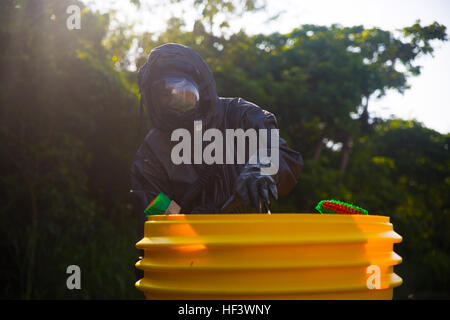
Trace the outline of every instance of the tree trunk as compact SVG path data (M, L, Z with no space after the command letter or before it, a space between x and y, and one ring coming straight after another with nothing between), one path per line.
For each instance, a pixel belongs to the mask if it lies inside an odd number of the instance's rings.
M369 96L366 96L365 99L365 103L362 104L363 110L361 114L359 119L362 131L364 132L368 132L369 128L369 117L368 108Z
M318 162L322 151L324 147L324 138L322 135L319 140L316 144L315 151L314 150L313 160L314 162Z
M342 148L341 155L340 168L339 168L341 175L341 177L343 177L345 173L349 158L350 151L353 143L353 139L351 135L348 135L345 140Z

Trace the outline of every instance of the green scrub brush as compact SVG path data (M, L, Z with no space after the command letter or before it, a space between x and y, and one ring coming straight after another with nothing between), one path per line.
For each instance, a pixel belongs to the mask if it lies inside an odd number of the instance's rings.
M339 201L335 200L321 200L316 207L316 210L323 214L325 213L334 214L359 214L368 215L368 211L354 205Z
M160 193L149 205L144 211L145 214L147 219L149 215L179 214L177 213L179 213L181 209L179 205L174 201L169 199L164 193Z

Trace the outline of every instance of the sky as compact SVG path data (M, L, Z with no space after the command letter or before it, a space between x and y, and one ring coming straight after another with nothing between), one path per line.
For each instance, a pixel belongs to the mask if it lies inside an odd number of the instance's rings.
M363 25L367 28L376 27L393 31L414 24L416 20L421 19L421 25L428 25L435 21L446 26L450 35L450 0L308 0L266 0L266 8L256 13L249 13L231 22L230 33L242 29L249 34L278 32L287 33L302 24L330 25L336 23L345 26ZM422 66L422 73L417 77L409 78L410 89L402 95L394 91L388 91L387 95L379 100L374 98L370 101L369 110L371 115L386 118L393 116L405 119L416 119L426 126L442 133L450 133L450 41L443 43L435 43L434 57L426 56L417 59L415 63ZM140 0L144 3L139 10L129 5L129 1L119 0L83 0L89 7L103 12L112 8L117 10L118 19L122 22L135 24L135 31L161 32L164 28L166 20L173 15L183 17L186 21L188 30L192 25L199 13L192 8L191 1L185 1L185 5L168 8L160 5L155 0ZM272 17L279 14L278 19L271 21L267 21Z

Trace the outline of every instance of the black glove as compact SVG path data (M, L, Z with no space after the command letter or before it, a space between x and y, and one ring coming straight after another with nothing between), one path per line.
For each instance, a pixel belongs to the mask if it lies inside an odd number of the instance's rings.
M268 175L261 175L261 168L267 167L267 165L256 163L258 164L247 164L242 171L236 180L234 193L248 206L256 209L260 212L267 212L271 203L271 197L277 199L278 199L278 194L276 184L272 176Z

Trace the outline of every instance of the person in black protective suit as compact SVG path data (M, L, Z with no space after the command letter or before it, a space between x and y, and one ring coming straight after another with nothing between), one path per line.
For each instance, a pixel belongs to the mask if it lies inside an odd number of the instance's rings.
M138 150L131 168L131 189L134 207L144 223L144 210L161 191L181 206L181 213L221 213L224 204L233 196L241 200L240 205L224 211L230 213L259 212L267 212L271 199L289 193L296 184L303 164L301 155L288 147L285 141L279 137L279 156L278 173L271 175L261 175L261 168L268 165L261 161L251 164L247 161L251 155L246 154L245 164L193 164L174 164L171 159L171 149L178 143L171 140L171 134L175 129L184 128L193 133L194 120L202 120L203 131L213 127L225 134L225 129L277 129L277 123L274 115L241 98L223 98L217 96L213 75L206 63L194 50L184 45L170 43L159 46L152 50L145 65L138 71L138 83L141 95L141 102L146 106L152 125L143 143Z

